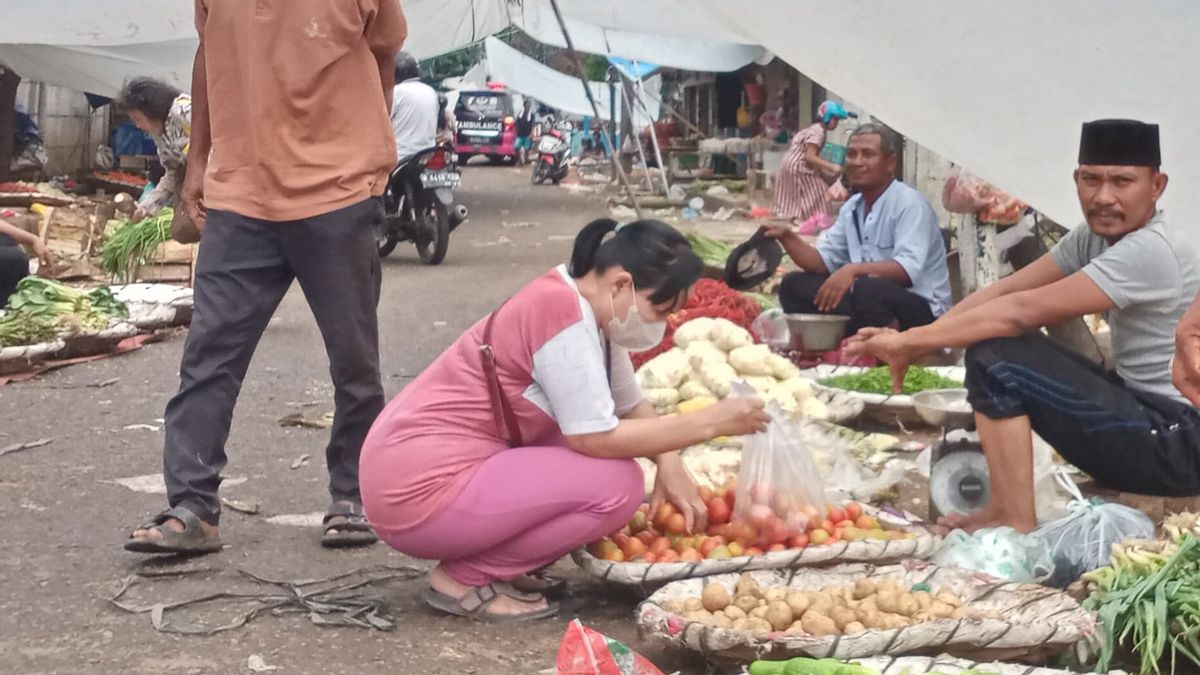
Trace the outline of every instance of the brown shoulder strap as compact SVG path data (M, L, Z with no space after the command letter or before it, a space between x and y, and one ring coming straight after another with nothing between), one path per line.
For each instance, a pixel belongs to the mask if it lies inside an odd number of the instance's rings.
M485 379L487 383L495 420L502 437L507 431L509 447L517 447L524 444L517 417L501 387L492 340L492 329L498 313L503 304L492 313L485 324L480 347L481 362Z

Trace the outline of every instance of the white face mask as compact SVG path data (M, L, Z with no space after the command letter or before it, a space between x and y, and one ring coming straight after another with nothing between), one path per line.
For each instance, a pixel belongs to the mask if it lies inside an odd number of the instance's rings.
M618 320L616 314L612 296L610 296L610 307L612 311L612 317L608 324L608 338L614 344L631 352L639 352L649 350L660 344L664 338L667 327L667 321L655 322L646 322L638 311L636 299L636 288L633 288L634 300L624 320Z

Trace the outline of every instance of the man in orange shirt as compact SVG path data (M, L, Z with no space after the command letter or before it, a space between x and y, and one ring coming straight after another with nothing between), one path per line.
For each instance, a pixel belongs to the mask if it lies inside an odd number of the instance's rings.
M298 280L324 338L335 391L335 420L326 453L331 499L321 544L334 547L368 544L377 540L362 514L357 465L363 439L384 403L379 371L377 313L381 274L372 228L383 216L380 198L397 157L389 118L395 60L408 31L398 0L195 0L196 27L200 38L193 75L193 129L182 203L203 234L196 270L193 319L180 370L181 388L167 406L164 469L170 507L132 535L124 547L143 553L203 553L220 550L218 488L234 406L251 357L273 313L294 280Z

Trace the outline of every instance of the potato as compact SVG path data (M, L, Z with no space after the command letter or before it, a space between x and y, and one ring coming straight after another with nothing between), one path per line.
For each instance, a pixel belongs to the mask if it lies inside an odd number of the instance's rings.
M672 614L680 615L686 611L684 601L680 599L673 599L663 602L663 610Z
M767 590L764 596L768 603L777 602L785 602L790 590L786 588L773 588L768 590Z
M883 629L887 628L884 614L877 610L873 610L865 615L860 615L860 621L867 629Z
M730 605L723 610L723 612L731 621L735 621L739 619L743 619L747 617L746 612L734 605Z
M792 610L795 616L802 616L804 612L808 610L811 604L808 594L794 591L788 594L786 598L786 602Z
M745 613L748 613L758 607L758 599L751 595L740 595L734 599L734 605Z
M919 591L913 594L918 603L919 611L926 612L931 607L933 600L932 595L926 591Z
M732 600L728 590L724 585L714 582L707 585L703 590L701 598L702 604L705 609L711 612L716 612L724 609L729 606Z
M801 621L797 620L792 623L784 633L791 634L804 634L805 632Z
M748 619L746 618L742 618L733 621L731 627L734 630L746 630L746 627Z
M762 591L757 581L748 573L743 573L739 578L736 584L735 591L735 596L750 595L757 597L761 595Z
M934 601L927 613L935 619L950 618L953 614L955 608L948 604L940 601Z
M683 618L691 621L702 622L706 622L711 616L711 614L703 610L696 611L688 611L683 614Z
M962 599L957 595L948 591L941 591L934 599L952 607L959 607L964 604Z
M835 607L830 616L839 630L843 631L848 624L857 622L858 617L855 611L851 609L843 607Z
M875 595L877 606L881 612L890 613L896 612L898 607L898 596L889 591L881 591Z
M965 608L960 607L955 609L952 613L950 618L959 620L964 619L969 617Z
M801 618L802 626L807 633L816 636L823 636L834 635L838 633L837 627L834 621L829 617L810 609Z
M911 617L915 615L920 609L919 604L915 597L911 594L906 593L899 596L896 605L896 613L904 616Z
M834 607L833 603L826 598L818 597L812 600L807 611L812 611L827 616L831 613Z
M714 614L710 622L709 622L711 626L727 629L732 628L732 621L726 616L722 614Z
M766 609L765 619L771 624L775 630L780 631L784 630L793 623L794 619L793 613L789 605L783 601L775 601L770 603Z
M703 601L699 598L689 598L685 600L684 607L685 611L691 612L703 610L704 608Z
M887 629L895 629L905 627L911 624L909 620L898 614L891 613L883 615L884 622Z
M852 635L864 632L867 628L863 624L857 621L853 621L846 624L843 629L843 633L847 635Z
M877 593L886 592L893 593L899 593L905 591L895 579L883 579L877 583Z
M769 604L765 598L759 598L757 602L759 607L765 607Z
M774 630L773 626L763 618L751 617L746 620L745 629L755 633L769 633Z
M878 611L878 606L874 595L861 601L856 609L860 616L862 616L873 611Z
M768 606L762 606L754 608L749 614L749 617L755 618L759 618L766 619L768 612Z

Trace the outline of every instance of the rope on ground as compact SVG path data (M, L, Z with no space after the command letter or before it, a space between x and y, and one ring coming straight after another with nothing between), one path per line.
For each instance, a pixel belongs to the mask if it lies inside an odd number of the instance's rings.
M372 565L334 576L312 579L271 579L238 568L236 572L258 584L274 588L257 592L243 591L220 591L180 601L142 605L121 599L129 591L145 579L178 578L214 573L219 575L223 570L210 568L174 570L140 570L126 577L114 595L106 599L114 606L129 613L150 615L152 626L159 632L176 634L209 636L242 627L265 612L280 616L290 614L306 614L314 624L324 626L347 626L378 630L392 630L395 626L383 596L364 588L393 580L408 581L424 576L428 570L415 566ZM218 626L194 625L169 620L168 614L173 610L212 603L221 599L259 604Z

